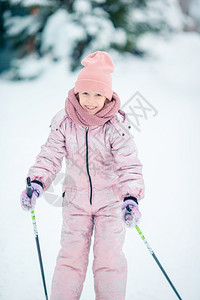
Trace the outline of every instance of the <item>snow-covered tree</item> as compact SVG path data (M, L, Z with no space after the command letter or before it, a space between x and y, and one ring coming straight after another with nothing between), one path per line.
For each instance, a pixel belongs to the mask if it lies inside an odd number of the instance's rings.
M13 0L11 1L3 1L4 4L1 9L0 28L3 37L0 41L0 53L11 51L13 58L8 61L7 67L13 69L10 73L13 79L33 78L39 75L45 68L49 61L57 61L61 59L67 59L70 69L74 70L80 65L80 61L84 55L97 50L102 50L107 51L111 49L120 52L127 52L141 56L145 54L143 50L138 46L138 41L145 33L162 34L174 30L181 29L181 15L176 5L176 0L96 0L77 0L73 1L55 0ZM172 23L171 14L175 16Z
M185 20L184 30L187 31L195 31L200 32L200 0L178 0L182 9L183 13L188 17Z

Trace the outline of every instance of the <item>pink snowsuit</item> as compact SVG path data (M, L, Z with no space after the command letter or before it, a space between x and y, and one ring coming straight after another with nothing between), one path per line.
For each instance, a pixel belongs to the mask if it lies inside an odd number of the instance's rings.
M94 229L95 233L94 240L94 254L93 269L96 300L125 300L127 273L127 262L122 249L125 236L125 226L121 214L121 207L124 196L133 195L139 200L144 197L144 186L142 172L142 166L137 156L137 150L130 132L130 125L125 113L121 110L103 125L86 127L75 124L66 114L64 109L55 115L51 123L51 131L47 140L37 158L35 163L30 169L28 175L33 180L41 180L46 191L57 174L61 170L63 156L66 158L66 176L63 188L63 221L61 237L61 249L58 255L52 285L51 300L74 300L80 299L87 268L91 237Z

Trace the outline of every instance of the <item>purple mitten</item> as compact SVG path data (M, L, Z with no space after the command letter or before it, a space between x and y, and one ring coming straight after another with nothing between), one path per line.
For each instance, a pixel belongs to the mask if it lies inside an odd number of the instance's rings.
M32 211L34 208L36 203L36 199L41 196L42 196L43 192L43 190L42 186L36 183L32 182L31 184L32 190L32 196L30 199L28 195L27 196L27 191L25 190L21 193L20 200L21 205L24 210L28 211Z
M128 227L135 227L139 222L141 218L141 214L139 210L138 206L135 201L130 199L125 201L124 202L121 208L122 210L122 218L125 223L127 226Z

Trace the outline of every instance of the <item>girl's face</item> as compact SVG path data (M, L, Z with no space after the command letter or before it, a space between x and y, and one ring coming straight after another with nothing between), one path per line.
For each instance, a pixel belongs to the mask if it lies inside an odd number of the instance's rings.
M102 109L105 104L107 101L106 97L98 93L96 93L89 91L85 91L83 92L79 92L78 94L79 98L79 102L80 104L83 108L85 110L90 114L94 115L95 114Z

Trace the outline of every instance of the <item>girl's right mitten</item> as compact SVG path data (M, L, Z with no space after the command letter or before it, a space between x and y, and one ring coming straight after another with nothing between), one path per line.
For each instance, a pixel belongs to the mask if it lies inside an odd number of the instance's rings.
M43 189L41 185L34 182L31 183L32 192L32 196L31 198L27 195L27 191L25 190L21 193L20 200L21 205L24 210L27 211L32 211L35 207L36 203L36 199L41 196L42 196L43 192Z

